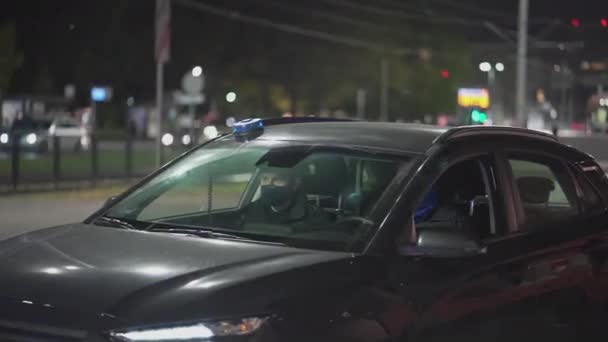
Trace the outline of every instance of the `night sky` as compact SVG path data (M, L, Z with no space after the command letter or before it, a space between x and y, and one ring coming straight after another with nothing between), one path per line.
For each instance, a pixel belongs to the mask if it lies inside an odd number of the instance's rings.
M121 78L127 88L137 95L151 95L154 72L152 56L153 44L153 0L106 0L102 1L80 0L22 0L4 3L1 15L2 22L12 21L16 23L19 49L24 53L24 63L14 76L9 91L13 93L27 93L44 73L51 75L53 87L57 89L70 82L76 83L106 81L111 78ZM361 21L375 26L392 20L399 24L404 18L388 18L360 6L370 6L374 9L389 10L414 16L407 24L419 31L430 25L441 24L446 29L463 33L471 42L496 42L499 38L481 25L485 21L489 21L508 31L516 29L517 1L439 0L379 0L373 1L351 0L239 0L227 2L220 0L199 0L204 3L282 22L347 35L352 32L346 24L307 14L309 10L328 15ZM608 18L608 7L604 1L574 1L530 0L530 31L533 35L546 29L551 20L559 20L561 24L548 31L547 40L580 40L598 48L608 39L608 28L604 29L599 24L602 15ZM237 25L244 36L238 38L245 40L251 25L232 22L226 19L184 8L176 0L173 13L173 45L172 60L168 67L168 83L176 86L183 71L190 67L203 52L197 51L211 48L205 43L211 41L217 32ZM573 29L569 24L571 17L580 18L581 28ZM91 65L86 62L98 60L90 56L103 56L102 61ZM449 24L449 20L470 22ZM448 18L448 23L441 22L441 18Z

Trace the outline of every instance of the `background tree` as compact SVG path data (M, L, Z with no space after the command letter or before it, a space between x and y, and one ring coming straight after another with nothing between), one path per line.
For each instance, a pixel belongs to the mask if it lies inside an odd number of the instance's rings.
M16 44L16 32L14 23L9 23L0 27L0 100L3 93L8 87L15 72L20 66L22 62L22 55L18 50Z

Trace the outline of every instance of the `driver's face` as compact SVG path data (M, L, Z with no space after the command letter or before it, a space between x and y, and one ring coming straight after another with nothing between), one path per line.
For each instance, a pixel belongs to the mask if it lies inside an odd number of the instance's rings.
M289 177L275 173L269 172L261 174L261 185L263 186L267 185L271 185L279 187L285 187L289 185L290 181Z

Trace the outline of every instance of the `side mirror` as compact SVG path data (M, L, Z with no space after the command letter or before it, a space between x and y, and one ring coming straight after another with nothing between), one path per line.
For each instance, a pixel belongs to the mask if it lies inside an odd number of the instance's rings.
M459 231L451 231L445 228L439 229L428 228L421 231L418 236L416 243L412 244L403 245L399 247L399 254L405 256L421 256L444 257L464 257L485 254L487 249L474 239Z

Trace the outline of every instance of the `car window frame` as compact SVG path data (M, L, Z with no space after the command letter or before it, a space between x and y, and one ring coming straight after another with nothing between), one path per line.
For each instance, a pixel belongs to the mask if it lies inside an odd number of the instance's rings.
M495 165L493 153L489 151L485 151L461 156L462 157L452 160L443 166L440 172L429 184L430 186L423 192L424 196L428 193L430 187L454 167L462 163L472 161L479 167L482 178L484 184L484 188L488 195L489 207L490 229L496 231L498 226L503 225L506 229L506 223L499 224L499 218L503 216L502 213L497 212L499 205L499 201L497 201L497 196L499 196L497 174L495 169L496 165ZM484 244L490 243L495 240L503 238L505 236L499 235L479 240ZM417 205L421 202L420 201L416 201Z
M577 194L579 198L581 213L583 216L587 217L605 213L607 208L605 200L601 195L601 192L587 173L596 171L595 166L590 171L586 171L585 167L571 163L569 167L574 179L577 190ZM590 191L596 196L599 204L596 208L589 207L585 199L585 192L581 183L581 181L586 182Z
M580 189L571 168L571 161L564 157L554 153L532 149L527 149L519 147L506 147L501 153L500 157L503 161L506 173L509 178L508 183L511 188L511 200L517 212L517 223L514 234L521 233L529 233L530 229L526 229L525 214L518 188L515 182L515 178L509 161L510 155L525 156L530 159L522 159L533 162L535 157L542 161L536 163L547 165L542 163L543 159L548 161L557 163L563 167L567 174L576 195L576 205L577 214L567 218L568 220L580 217L583 212L583 205L579 196ZM544 226L552 221L547 221L549 222L540 224L540 226ZM546 231L546 229L541 230Z
M418 161L414 163L402 181L394 201L380 222L382 222L375 235L365 249L364 254L383 256L397 253L397 244L403 242L408 232L411 232L411 214L415 209L414 204L419 203L435 181L453 164L473 157L485 155L491 160L493 168L492 174L495 181L495 220L504 226L504 232L503 236L487 239L484 244L490 245L512 237L518 233L515 217L515 209L510 192L513 187L508 184L510 180L502 166L504 159L500 156L505 146L504 142L496 139L484 139L481 145L479 139L471 137L460 141L432 145Z

